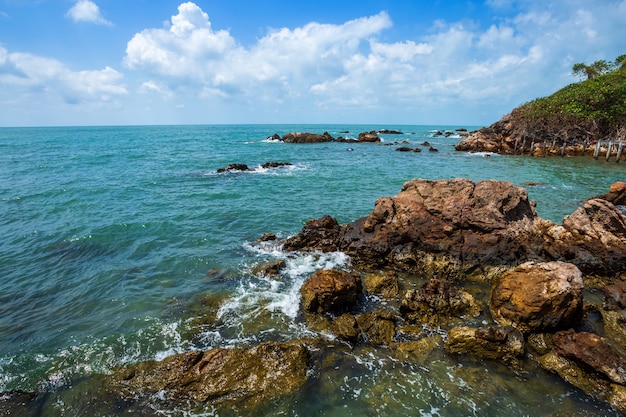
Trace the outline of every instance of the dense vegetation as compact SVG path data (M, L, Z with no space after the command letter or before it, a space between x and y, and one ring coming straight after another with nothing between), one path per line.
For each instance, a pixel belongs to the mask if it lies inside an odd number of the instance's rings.
M626 55L621 55L612 65L604 61L597 61L590 65L577 64L572 67L575 75L586 76L586 80L569 85L550 96L533 100L515 109L510 116L519 136L537 140L554 140L575 143L585 140L596 140L605 138L626 140Z

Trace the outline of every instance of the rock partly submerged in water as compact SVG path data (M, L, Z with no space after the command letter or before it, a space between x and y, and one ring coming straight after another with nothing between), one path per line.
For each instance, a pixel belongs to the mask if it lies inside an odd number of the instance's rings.
M420 259L426 254L449 257L457 260L467 268L483 268L493 266L516 266L527 261L567 261L575 264L585 273L611 273L626 269L626 219L620 210L607 200L591 199L564 220L562 227L538 217L525 189L503 181L482 181L475 183L468 179L434 180L415 179L404 184L398 195L378 199L370 215L347 225L339 225L335 219L329 216L307 222L301 232L284 241L284 250L342 251L348 254L357 265L372 267L387 267L408 271L416 271L421 267Z
M302 388L308 379L310 356L309 351L302 341L280 343L276 342L265 342L249 348L216 349L188 352L167 357L161 361L148 361L117 370L109 378L110 389L122 398L148 399L156 396L161 402L173 405L178 404L182 405L189 401L197 405L205 405L211 407L222 407L245 414L253 410L270 405L273 401L292 395Z

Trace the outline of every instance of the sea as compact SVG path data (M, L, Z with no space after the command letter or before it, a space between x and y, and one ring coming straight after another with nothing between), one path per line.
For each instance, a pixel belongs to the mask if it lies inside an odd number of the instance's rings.
M317 269L348 268L350 259L342 253L296 254L257 245L257 239L270 231L283 239L300 231L306 221L329 214L345 224L370 214L378 197L397 195L404 183L414 178L437 179L505 180L526 188L540 216L559 224L588 198L607 192L613 182L625 179L626 164L587 157L536 157L456 152L454 147L460 138L458 128L474 129L480 126L370 125L226 125L0 128L0 414L5 415L3 399L11 392L39 393L37 408L23 407L23 415L61 416L114 415L118 412L90 395L89 382L122 366L197 349L248 346L267 340L283 341L307 337L331 337L307 326L299 307L299 288ZM533 368L516 371L496 363L438 354L424 362L401 362L380 349L355 351L352 361L338 363L327 375L313 375L307 390L267 415L301 416L572 416L618 415L615 411L548 373ZM381 134L382 143L353 143L287 144L270 138L290 132L330 133L333 137L356 138L361 131L397 130L402 134ZM279 281L255 275L251 269L262 261L284 259L287 267ZM133 415L220 415L216 410L159 409L158 403L145 410L135 409ZM218 169L233 163L247 164L249 171L217 173ZM261 168L266 161L290 163L276 168ZM399 146L418 148L423 152L397 152Z

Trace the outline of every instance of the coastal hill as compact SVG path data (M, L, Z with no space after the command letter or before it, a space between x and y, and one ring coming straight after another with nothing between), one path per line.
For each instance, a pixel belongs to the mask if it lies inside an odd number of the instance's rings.
M490 152L506 154L521 153L531 153L536 156L554 154L579 155L594 152L590 145L600 140L626 140L626 55L621 55L612 65L600 60L591 65L575 64L572 72L585 76L586 80L568 85L551 95L522 104L490 126L473 132L457 144L456 149L460 151L483 152Z

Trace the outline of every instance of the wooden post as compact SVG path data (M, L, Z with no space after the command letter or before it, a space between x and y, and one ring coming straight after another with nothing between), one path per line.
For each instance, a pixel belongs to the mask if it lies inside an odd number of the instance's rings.
M563 143L563 145L561 151L561 155L562 157L565 156L566 144L567 144L565 140Z
M599 139L596 144L596 148L594 152L593 157L595 159L597 159L599 155L601 145L601 141Z
M620 159L622 154L623 148L624 143L620 141L619 144L616 159L616 163L619 163Z
M547 141L544 140L542 148L542 152L544 157L546 156L546 153Z
M530 156L533 156L533 153L535 144L534 140L533 140L530 147Z
M585 154L586 149L588 145L588 140L585 139L583 142L582 147L582 156L586 155Z
M526 139L525 137L522 143L522 147L520 153L522 156L525 148L526 143Z
M609 141L607 146L606 161L609 161L611 153L611 151L613 144L611 141Z

